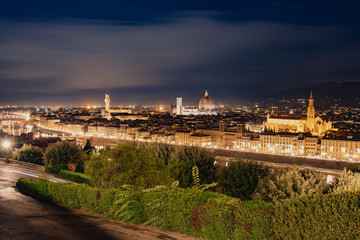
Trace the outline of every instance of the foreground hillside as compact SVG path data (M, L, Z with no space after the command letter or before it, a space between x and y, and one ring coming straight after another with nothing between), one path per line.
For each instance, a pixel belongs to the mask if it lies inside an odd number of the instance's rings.
M23 193L43 201L64 205L68 207L84 209L103 214L108 217L134 223L142 223L177 231L200 237L212 239L356 239L360 234L360 192L347 192L339 194L315 195L293 199L289 199L273 204L260 201L243 201L217 193L209 192L196 188L181 189L175 186L171 188L156 188L144 190L127 187L120 189L102 189L83 184L55 183L42 180L36 181L31 181L27 179L18 179L17 188Z

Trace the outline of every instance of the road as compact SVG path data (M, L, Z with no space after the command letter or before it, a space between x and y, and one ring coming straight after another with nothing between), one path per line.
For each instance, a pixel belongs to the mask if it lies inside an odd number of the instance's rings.
M58 206L50 205L43 203L22 194L15 188L16 181L21 177L35 178L39 175L43 177L50 177L39 171L35 171L25 167L0 163L0 239L3 240L38 240L47 239L51 240L60 239L84 239L88 240L115 239L138 240L143 239L179 240L186 239L197 239L180 233L167 231L165 232L153 227L135 224L129 224L114 220L107 219L99 215L83 210L70 209ZM53 181L64 181L64 180L56 178L52 178Z
M323 174L334 176L338 176L344 171L340 170L332 169L319 168L308 166L306 166L291 164L278 163L262 161L258 160L250 160L248 161L255 162L256 162L263 165L271 167L281 168L296 167L300 169L310 169L314 170ZM231 157L217 156L215 157L216 163L216 164L222 166L226 166L231 162L237 161L236 158Z

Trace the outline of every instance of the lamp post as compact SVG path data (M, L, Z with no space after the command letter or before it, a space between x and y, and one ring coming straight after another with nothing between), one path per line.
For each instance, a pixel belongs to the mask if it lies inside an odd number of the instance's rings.
M6 158L6 163L9 163L9 152L11 151L9 151L11 147L11 145L10 141L4 141L3 144L4 150L5 148Z

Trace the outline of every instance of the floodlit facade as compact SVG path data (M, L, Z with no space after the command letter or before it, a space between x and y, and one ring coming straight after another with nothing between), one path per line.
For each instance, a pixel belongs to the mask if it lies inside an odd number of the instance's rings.
M312 91L309 99L309 103L307 111L307 117L293 116L279 116L273 113L273 112L267 116L267 120L264 123L264 130L277 133L279 132L283 132L302 133L309 132L313 135L323 137L326 132L332 128L332 123L329 121L324 121L319 117L315 117L314 99L313 98Z
M173 113L177 115L215 115L218 113L213 109L215 109L215 105L213 100L212 99L208 94L207 89L204 96L199 102L199 104L198 108L185 108L183 105L182 101L182 97L178 97L177 100L177 104L175 109L173 109Z
M360 161L360 141L356 141L349 139L322 139L321 150L321 156L325 158L338 159L346 159Z

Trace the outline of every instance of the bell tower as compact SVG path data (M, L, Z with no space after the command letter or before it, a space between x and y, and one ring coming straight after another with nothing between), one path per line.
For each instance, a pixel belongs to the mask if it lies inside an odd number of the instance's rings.
M105 111L109 111L110 109L110 95L111 94L107 93L105 95Z
M315 125L315 114L314 101L312 93L312 90L310 96L309 100L309 104L307 110L307 118L308 126L311 131L314 129Z
M183 97L178 97L177 99L177 103L176 108L177 106L177 110L176 114L178 115L182 115L183 113L182 98Z

